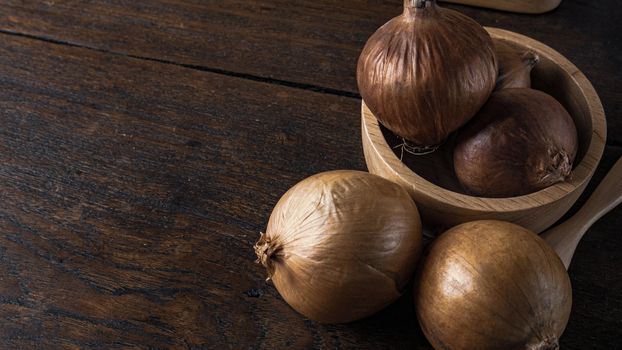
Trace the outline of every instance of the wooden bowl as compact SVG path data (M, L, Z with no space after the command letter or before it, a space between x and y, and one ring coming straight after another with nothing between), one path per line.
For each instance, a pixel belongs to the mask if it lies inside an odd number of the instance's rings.
M443 147L428 155L416 156L405 153L401 161L399 152L392 147L397 143L397 137L380 125L363 101L362 106L362 133L364 153L369 171L401 184L406 187L419 207L422 217L429 227L439 226L443 228L478 219L497 219L513 222L539 233L555 223L575 202L586 187L600 160L604 149L606 137L606 122L602 104L592 85L578 68L557 52L544 44L519 34L495 28L486 28L494 40L502 40L514 45L531 49L539 54L540 60L532 72L532 87L547 92L561 102L573 118L577 127L579 139L579 148L571 180L563 182L524 196L505 198L486 198L467 195L462 189L453 171L451 139Z
M540 14L550 11L560 6L561 0L485 0L443 0L446 2L475 6L519 13Z

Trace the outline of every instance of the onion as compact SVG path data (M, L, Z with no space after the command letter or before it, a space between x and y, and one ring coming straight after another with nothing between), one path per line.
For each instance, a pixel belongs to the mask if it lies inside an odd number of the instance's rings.
M499 221L476 221L457 226L444 233L433 243L422 262L415 293L417 316L424 333L435 349L528 349L533 350L558 349L558 339L563 332L568 321L571 308L572 293L569 277L560 259L547 243L534 233L517 225Z
M345 323L368 316L380 310L398 298L412 276L422 246L421 223L417 208L406 190L396 184L378 176L359 171L333 171L319 174L306 179L294 186L279 200L270 217L267 229L255 246L255 251L260 262L267 268L269 276L284 300L296 310L311 319L324 323Z
M368 40L359 58L357 70L358 87L366 104L382 124L396 134L420 146L434 146L443 142L450 133L456 130L469 120L485 102L494 88L497 75L497 63L492 40L487 32L477 23L468 17L455 11L438 7L435 0L404 0L404 14L392 19L376 31Z
M532 50L519 49L504 41L499 40L495 42L495 48L497 56L499 68L499 73L495 89L498 90L508 88L531 88L531 71L539 60L539 56Z
M487 103L473 120L460 131L454 151L454 167L458 179L468 192L479 196L496 197L506 197L528 194L569 178L578 147L577 132L573 120L563 106L552 97L540 91L529 89L505 89L494 92Z

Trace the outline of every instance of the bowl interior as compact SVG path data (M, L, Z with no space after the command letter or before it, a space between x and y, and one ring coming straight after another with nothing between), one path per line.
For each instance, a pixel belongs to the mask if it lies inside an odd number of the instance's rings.
M570 73L566 71L548 57L532 47L539 54L540 60L531 72L532 88L545 92L557 99L566 109L572 117L577 128L579 145L574 167L580 163L589 148L593 130L592 121L588 104L583 95L580 88L573 79ZM435 152L423 155L414 155L406 151L401 146L403 140L381 125L380 126L384 137L395 154L407 167L426 180L445 189L455 192L468 195L467 191L461 186L455 175L453 167L453 152L455 135L451 135L444 144L439 147ZM511 45L525 50L530 49L519 43L498 38L494 38L495 41L502 40Z

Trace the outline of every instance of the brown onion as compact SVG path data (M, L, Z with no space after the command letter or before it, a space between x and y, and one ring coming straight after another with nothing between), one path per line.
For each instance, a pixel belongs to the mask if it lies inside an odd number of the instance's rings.
M534 233L517 225L499 221L476 221L457 226L443 234L433 243L422 262L415 293L417 316L424 333L435 349L527 349L532 350L559 349L558 341L568 321L572 302L572 293L569 277L560 259L547 243Z
M528 194L569 178L578 147L577 132L573 120L561 104L552 97L543 92L530 89L505 89L494 92L489 100L479 113L459 132L454 152L454 168L458 179L468 192L478 196L497 197L507 197Z
M525 49L520 49L502 40L498 40L494 43L497 56L499 68L499 73L496 84L495 90L510 88L531 88L531 72L533 68L539 60L539 56L533 50Z
M421 224L417 208L406 190L396 184L378 176L359 171L333 171L319 174L306 179L294 186L279 200L270 217L267 229L255 246L255 251L260 262L267 268L269 276L286 302L299 312L311 319L325 323L345 323L368 316L380 310L399 297L412 275L422 246Z
M432 146L442 143L450 133L456 130L470 119L486 101L494 87L497 74L497 62L492 41L488 33L477 23L468 17L455 11L438 7L435 0L405 0L403 14L390 20L372 35L365 46L358 61L357 76L359 90L367 105L381 123L396 134L417 145Z

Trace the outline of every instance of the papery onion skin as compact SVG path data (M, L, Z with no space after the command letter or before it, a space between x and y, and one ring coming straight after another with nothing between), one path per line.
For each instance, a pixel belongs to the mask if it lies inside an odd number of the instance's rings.
M531 72L534 67L539 61L539 56L533 50L518 48L502 40L498 40L494 42L499 66L499 73L496 84L495 90L511 88L531 88Z
M369 38L359 58L357 70L358 87L364 101L380 122L390 130L414 144L422 146L434 146L443 142L451 132L455 131L472 117L485 102L494 88L497 75L497 62L491 37L477 22L455 11L438 7L436 1L406 0L404 4L404 13L386 23Z
M266 232L254 247L259 259L267 268L269 275L280 294L290 306L310 319L323 323L345 323L369 316L383 308L398 298L412 277L422 246L421 223L417 208L406 190L400 186L381 177L364 172L343 170L321 173L306 179L291 188L279 201L271 214Z
M551 96L543 92L531 89L503 89L493 93L484 107L459 133L454 151L454 168L458 180L470 194L488 197L510 197L528 194L568 179L571 175L572 165L576 155L578 146L578 136L573 120L563 106Z
M424 333L435 349L511 349L548 350L559 349L558 340L565 328L571 311L572 295L570 280L563 264L555 252L536 234L520 226L506 222L487 220L466 223L453 228L440 236L429 248L421 262L414 295L418 319Z

